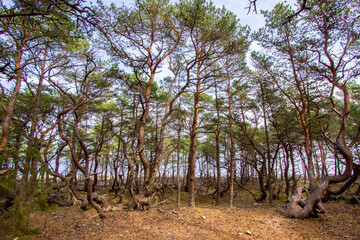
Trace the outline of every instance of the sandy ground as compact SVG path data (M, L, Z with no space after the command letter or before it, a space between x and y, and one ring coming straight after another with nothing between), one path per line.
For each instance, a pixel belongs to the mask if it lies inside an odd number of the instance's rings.
M0 239L12 240L31 239L48 239L52 240L83 239L95 240L122 239L203 239L207 240L216 239L273 239L277 240L288 239L360 239L360 206L351 204L343 200L336 202L329 202L324 204L329 213L316 218L301 220L285 218L278 210L284 205L284 201L278 200L270 207L267 203L255 204L253 198L244 192L238 195L234 202L234 208L227 208L227 199L222 199L221 206L215 207L213 198L209 197L198 202L195 208L186 207L187 194L182 192L182 207L176 209L175 192L172 192L164 205L157 205L146 212L134 211L128 211L119 206L114 199L111 203L115 210L108 213L107 218L101 220L94 209L83 211L78 206L64 207L52 207L47 212L36 210L30 215L30 227L38 227L41 231L35 235L16 235L10 231L10 227L3 218L0 222Z
M99 218L94 210L83 211L76 206L68 207L58 207L51 213L37 211L30 216L31 227L41 227L39 235L21 236L18 239L107 239L238 239L356 239L360 239L360 207L341 202L339 203L325 203L328 213L319 217L305 220L288 219L282 216L276 209L280 207L280 203L276 206L270 207L265 204L248 204L237 205L231 209L224 206L217 207L211 206L203 206L192 208L185 207L177 208L171 205L159 205L145 212L123 210L119 208L109 213L108 217L103 220ZM6 236L2 235L2 239L13 239L17 236Z

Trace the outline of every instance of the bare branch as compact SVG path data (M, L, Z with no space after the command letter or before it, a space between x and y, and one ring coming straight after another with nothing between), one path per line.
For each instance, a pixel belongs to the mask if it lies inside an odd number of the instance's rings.
M249 0L249 6L244 9L248 9L247 15L248 14L250 13L252 8L253 8L253 12L256 14L257 14L257 10L256 5L257 0Z

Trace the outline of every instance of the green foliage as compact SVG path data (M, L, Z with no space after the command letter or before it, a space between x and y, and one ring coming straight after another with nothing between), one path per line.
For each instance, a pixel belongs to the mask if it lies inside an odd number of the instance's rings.
M12 231L15 232L21 232L19 233L30 235L39 233L40 229L40 227L32 228L28 226L29 224L29 216L31 207L29 206L24 206L21 202L23 201L18 199L15 203L15 208L9 212L6 216L7 219L13 223L12 226Z
M160 85L156 82L155 82L151 85L151 89L150 89L152 97L154 98L154 100L162 102L166 101L167 97L167 93L162 86L158 86Z
M249 45L247 38L249 33L247 29L239 25L238 20L234 14L224 8L220 9L215 7L211 2L209 3L203 0L198 0L194 1L182 1L177 4L178 9L177 16L181 24L189 29L191 33L195 36L198 42L202 42L203 51L205 51L208 44L214 47L211 52L207 52L208 56L215 53L219 54L221 53L232 54L244 54Z
M0 183L0 194L1 196L5 196L8 194L5 194L11 190L11 185L6 182L2 179L2 181Z
M37 192L42 189L38 188L38 187L34 189L35 195L30 198L34 201L28 201L27 188L33 188L32 183L28 183L28 186L20 186L24 190L17 189L20 187L15 179L14 174L10 172L0 178L0 196L7 199L4 206L7 210L3 213L6 220L10 223L12 232L17 232L28 235L36 234L40 231L40 227L34 227L36 228L29 227L29 223L30 213L39 208L40 210L47 211L51 211L55 208L47 203L47 195L43 194L37 195Z
M14 192L14 185L16 182L14 175L14 173L8 172L8 173L2 176L0 176L0 196L8 201L12 201L14 197L13 198ZM11 204L11 202L6 202L5 205ZM9 206L4 206L7 207Z
M42 210L46 210L48 207L47 199L47 195L45 194L40 194L42 195L38 196L37 200L37 204L38 204L40 209Z
M294 10L291 9L291 6L285 3L279 3L277 4L276 4L273 10L269 11L261 11L261 13L265 16L266 26L273 28L282 27L287 17L293 14L294 14Z

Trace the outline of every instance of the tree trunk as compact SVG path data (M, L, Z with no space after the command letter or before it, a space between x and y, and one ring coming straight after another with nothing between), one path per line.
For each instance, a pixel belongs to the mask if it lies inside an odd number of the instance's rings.
M228 75L228 105L229 103L228 111L228 115L230 138L230 184L229 203L229 207L231 207L233 206L234 194L234 180L235 182L234 169L235 161L234 157L235 153L234 142L233 130L232 125L232 100L231 87L230 78Z
M26 44L29 38L29 32L27 32L23 35L23 39L22 39L20 44L17 44L17 48L15 66L15 71L16 83L14 89L10 98L7 106L5 106L3 97L1 98L2 102L2 106L4 110L5 114L5 115L2 121L2 137L0 143L0 152L1 152L6 149L6 146L9 140L10 134L9 130L10 126L10 123L13 115L13 111L15 104L17 100L17 97L21 87L22 76L23 66L21 66L21 64L23 53L23 48ZM13 40L17 41L16 39Z
M145 102L142 103L143 107L143 112L140 118L139 126L138 145L138 152L139 156L144 168L144 184L146 184L150 175L150 165L148 160L144 152L144 147L145 129L147 118L149 113L150 105L150 90L154 79L155 73L153 72L152 71L150 79L147 85L145 94L144 99L145 97Z
M183 120L183 116L184 115L180 114L180 118L179 123L177 135L177 206L179 209L181 202L181 191L180 174L180 159L181 141L181 133ZM181 96L179 99L179 109L181 109ZM179 82L180 84L180 81Z
M198 69L196 90L194 98L194 113L192 123L190 130L190 143L188 159L188 182L189 194L188 205L191 207L195 207L195 167L196 143L197 125L199 112L200 90L200 73Z
M95 192L96 190L96 186L98 182L98 174L94 174L94 179L92 183L92 191ZM97 156L98 156L96 153L95 160L94 158L95 163L93 172L96 173L98 169L98 163Z
M220 118L219 107L217 89L217 83L215 83L215 98L216 104L215 102L216 109L217 119L215 135L216 145L216 173L217 177L216 182L216 186L217 190L216 195L216 201L215 205L217 206L219 205L221 188L221 178L220 159L220 146L219 142L220 128Z
M284 152L283 156L285 168L284 171L284 177L286 186L285 189L285 193L288 198L291 195L289 194L290 188L290 180L288 174L289 174L289 170L290 160L289 151L287 147L288 146L284 146Z

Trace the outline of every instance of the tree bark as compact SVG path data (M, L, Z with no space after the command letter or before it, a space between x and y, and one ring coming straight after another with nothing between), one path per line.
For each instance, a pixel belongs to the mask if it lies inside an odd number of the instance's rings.
M217 206L219 205L221 189L221 178L220 159L220 146L219 142L220 128L220 118L219 107L217 89L217 84L215 81L215 98L216 114L217 118L215 134L216 148L216 176L217 174L216 183L216 189L217 187L216 194L216 201L215 205Z
M230 76L228 76L228 106L229 104L228 111L229 130L230 144L230 184L229 203L229 207L233 207L234 193L234 184L235 178L234 169L235 161L234 157L235 153L234 140L233 130L232 121L232 98L231 87Z
M177 135L177 207L179 208L181 204L181 191L180 174L180 160L181 142L181 133L183 120L183 116L181 112L179 123ZM179 109L181 109L181 97L179 97Z
M189 194L188 205L191 207L195 207L195 165L196 145L197 125L199 112L200 90L200 71L198 68L196 89L194 99L194 110L192 124L190 130L190 145L188 159L188 184ZM190 78L190 76L187 77Z

